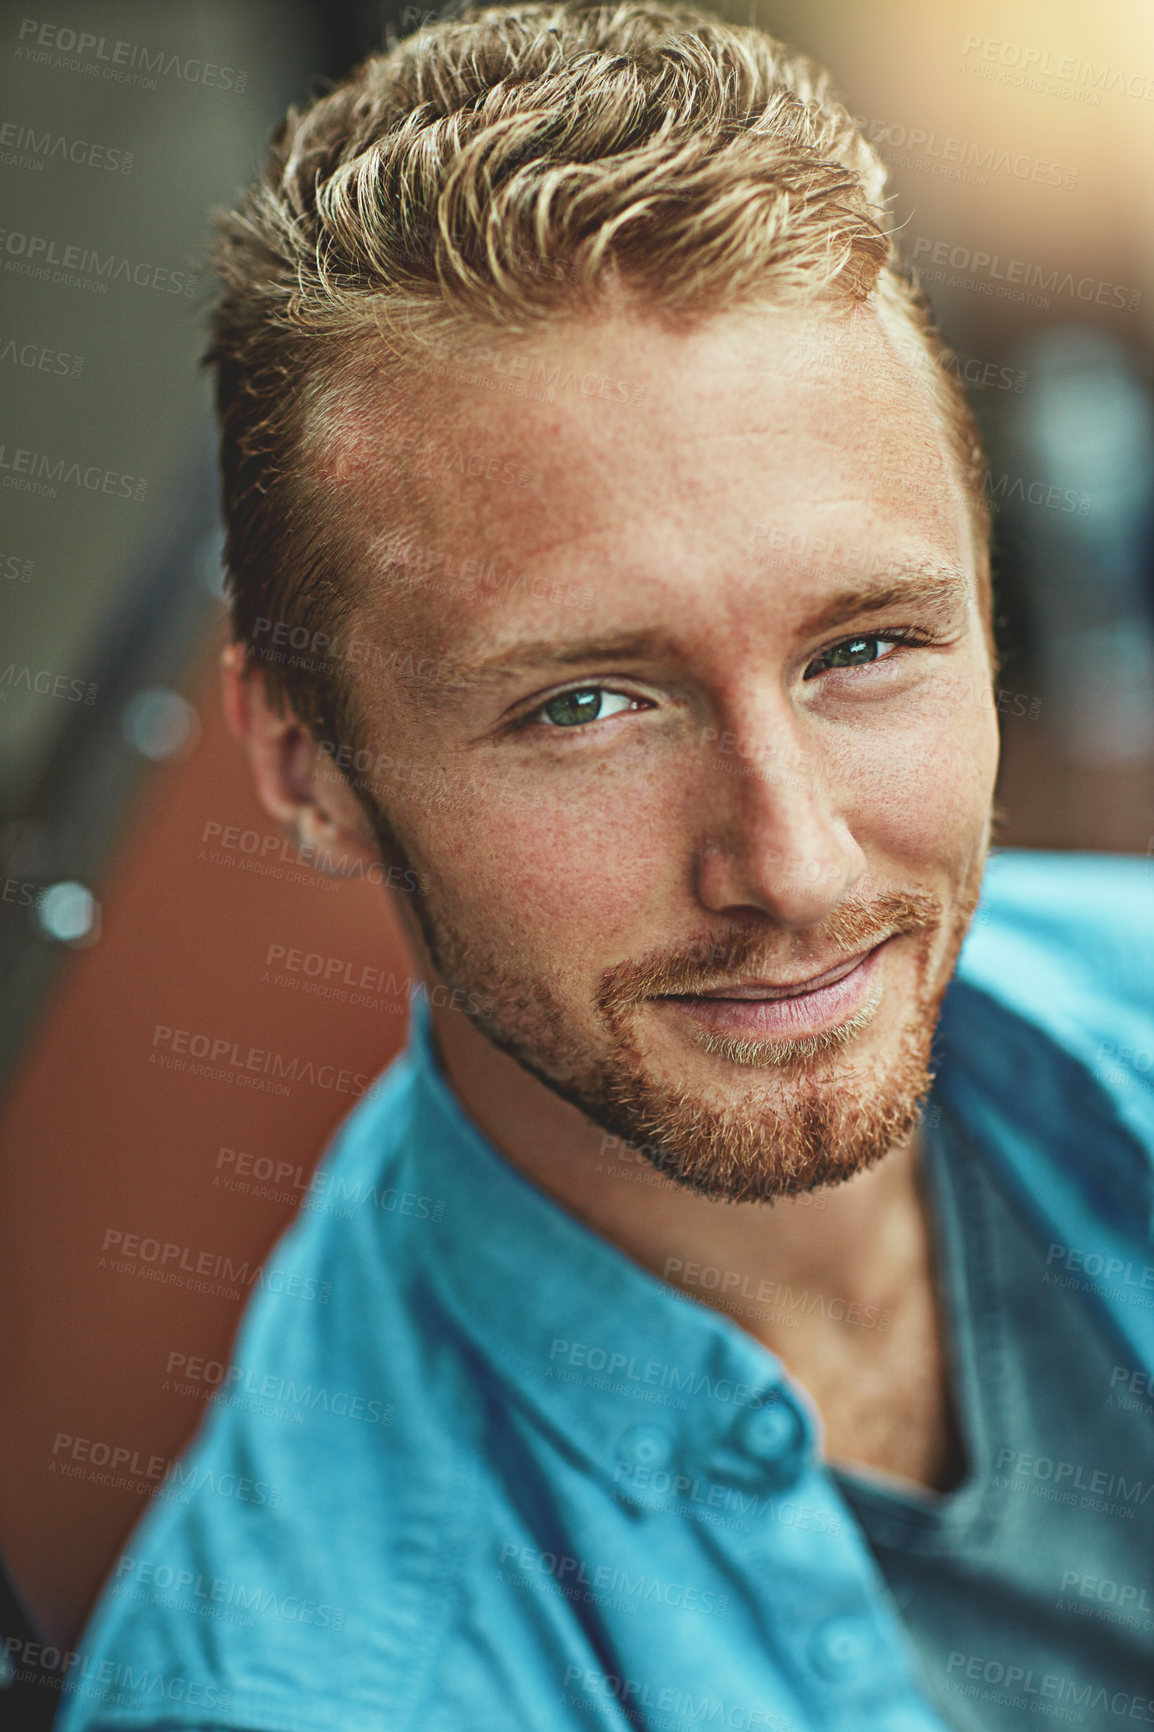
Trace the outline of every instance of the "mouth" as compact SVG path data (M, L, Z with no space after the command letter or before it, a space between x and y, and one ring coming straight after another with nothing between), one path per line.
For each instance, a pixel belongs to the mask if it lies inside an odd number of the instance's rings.
M824 971L796 981L740 980L693 993L661 995L650 1001L692 1018L702 1031L724 1038L778 1042L805 1038L835 1027L859 1013L878 986L882 954L896 936L891 933L868 949L842 959Z

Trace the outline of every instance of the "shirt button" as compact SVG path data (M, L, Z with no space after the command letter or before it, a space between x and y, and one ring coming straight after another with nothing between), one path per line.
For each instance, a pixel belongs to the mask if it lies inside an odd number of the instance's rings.
M764 1481L780 1488L792 1484L802 1473L808 1451L809 1441L804 1421L792 1404L773 1393L758 1407L745 1410L736 1426L736 1441L743 1452L757 1461Z
M740 1421L739 1430L742 1443L752 1454L776 1460L805 1446L804 1428L798 1414L790 1403L772 1394L761 1406L746 1410Z
M673 1440L667 1431L656 1425L640 1425L632 1428L623 1435L619 1443L620 1459L645 1468L659 1469L667 1465L673 1455Z
M809 1656L814 1669L829 1682L841 1682L861 1671L873 1655L876 1639L872 1626L863 1616L841 1615L829 1619L815 1629L809 1644Z

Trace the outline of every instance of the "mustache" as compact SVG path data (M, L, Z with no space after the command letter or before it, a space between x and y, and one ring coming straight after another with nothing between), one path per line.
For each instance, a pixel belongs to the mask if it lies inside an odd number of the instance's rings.
M920 892L892 893L868 898L847 897L820 925L795 933L783 934L741 927L715 937L687 941L675 951L655 951L638 960L619 963L604 972L598 994L598 1008L611 1021L633 1005L651 997L715 991L732 982L735 975L758 975L770 980L788 962L795 966L815 963L814 973L835 966L840 957L868 950L890 937L933 928L942 920L943 904L939 897Z

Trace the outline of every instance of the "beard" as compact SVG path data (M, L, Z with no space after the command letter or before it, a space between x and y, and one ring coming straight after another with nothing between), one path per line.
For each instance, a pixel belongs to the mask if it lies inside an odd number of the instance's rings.
M638 1009L646 999L714 991L743 976L768 977L781 968L780 933L770 947L763 932L738 931L715 943L611 969L599 996L599 1009L611 1038L598 1071L597 1110L590 1115L645 1155L655 1168L676 1182L714 1200L766 1202L838 1183L871 1166L911 1134L932 1083L931 1054L933 1035L949 972L931 966L943 915L936 897L891 894L843 904L821 927L805 934L809 953L853 955L893 937L907 937L917 980L892 1037L870 1056L860 1039L877 1019L885 997L878 987L856 1013L826 1030L791 1040L762 1041L693 1033L694 1042L720 1061L725 1073L715 1090L690 1088L646 1065L637 1040ZM964 932L948 939L950 969Z
M532 976L457 927L429 897L410 899L429 957L447 986L488 1002L492 1009L478 1023L492 1043L615 1139L629 1146L669 1179L707 1199L767 1203L843 1181L872 1166L912 1134L932 1083L931 1052L938 1016L977 898L985 850L970 867L948 913L940 897L915 891L846 897L827 920L800 933L785 933L766 918L731 925L721 934L605 969L594 1001L596 1036L591 1038L547 977ZM743 976L772 977L787 951L795 960L861 953L892 937L908 947L916 983L900 1007L889 1003L893 1034L863 1049L860 1039L876 1021L885 996L879 988L853 1016L830 1029L791 1041L732 1039L693 1031L692 1043L716 1059L716 1083L693 1086L645 1058L641 1026L650 1000L713 991ZM391 858L409 867L398 838L386 823L377 831Z

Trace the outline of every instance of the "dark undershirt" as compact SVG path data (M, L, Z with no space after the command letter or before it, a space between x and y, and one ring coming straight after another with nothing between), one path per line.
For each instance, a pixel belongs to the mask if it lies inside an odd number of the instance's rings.
M942 1110L926 1131L926 1174L934 1220L946 1339L966 1465L955 1489L939 1495L886 1476L837 1470L835 1476L871 1545L920 1657L928 1691L950 1724L966 1732L1011 1732L1052 1723L1101 1727L1154 1725L1154 1401L1129 1394L1117 1353L1080 1294L1060 1286L966 1132Z

